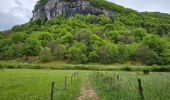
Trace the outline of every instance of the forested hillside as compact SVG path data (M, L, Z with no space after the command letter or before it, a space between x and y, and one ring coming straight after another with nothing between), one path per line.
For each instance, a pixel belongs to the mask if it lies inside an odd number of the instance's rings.
M8 35L3 32L0 33L0 59L5 59L5 60L18 58L19 57L23 57L27 61L29 56L39 56L40 61L44 62L48 62L52 60L63 60L67 61L71 63L91 63L89 62L109 64L114 63L124 63L129 62L146 64L147 65L151 65L155 64L160 65L166 65L170 64L170 15L162 13L156 12L138 12L134 10L128 9L113 3L108 2L104 0L89 0L94 6L99 7L105 9L116 11L118 13L113 14L113 18L110 18L104 15L83 15L77 14L76 16L72 17L65 18L64 16L58 16L53 19L47 20L44 18L38 18L27 23L20 25L14 26L10 31ZM45 0L40 0L39 6L44 4Z

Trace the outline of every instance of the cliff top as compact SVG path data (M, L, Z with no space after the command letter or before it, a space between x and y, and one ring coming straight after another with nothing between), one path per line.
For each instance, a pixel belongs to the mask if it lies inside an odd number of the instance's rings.
M55 1L53 2L58 1L68 2L81 1L88 1L91 5L101 9L109 10L117 12L125 12L123 13L132 12L137 12L135 10L127 8L124 7L108 1L104 0L39 0L38 2L37 0L36 6L35 4L34 10L36 10L40 8L43 8L48 2L49 1Z

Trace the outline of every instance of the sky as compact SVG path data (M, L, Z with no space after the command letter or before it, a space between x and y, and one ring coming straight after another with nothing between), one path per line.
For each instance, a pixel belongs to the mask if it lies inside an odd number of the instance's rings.
M32 11L37 0L0 0L0 31L1 31L9 29L15 25L22 24L28 22L32 16ZM159 12L168 13L170 14L170 0L108 0L108 1L116 3L125 7L134 9L138 11L146 11L155 12L155 11Z

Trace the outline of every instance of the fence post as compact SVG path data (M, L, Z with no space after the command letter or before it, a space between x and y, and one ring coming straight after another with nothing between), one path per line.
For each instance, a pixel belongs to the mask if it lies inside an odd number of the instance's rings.
M74 78L76 78L76 72L74 72Z
M51 91L50 100L54 100L54 84L56 83L52 82L51 87Z
M141 79L138 79L139 89L138 87L139 91L139 92L141 100L144 100L143 87L142 89Z
M119 79L119 75L117 75L117 87L119 92L119 87L120 87L119 83L120 77Z
M67 77L65 75L65 91L67 88Z
M71 82L72 84L73 73L71 76Z

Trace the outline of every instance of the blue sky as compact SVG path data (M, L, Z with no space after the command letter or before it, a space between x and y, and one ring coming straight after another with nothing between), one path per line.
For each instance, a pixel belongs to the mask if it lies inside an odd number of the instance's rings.
M15 25L24 23L29 21L32 16L32 10L37 0L0 0L0 28L1 32L3 30L9 29L13 26ZM161 12L168 13L170 14L170 0L107 0L121 5L122 5L126 7L134 9L138 11L155 11L153 12L157 11Z

